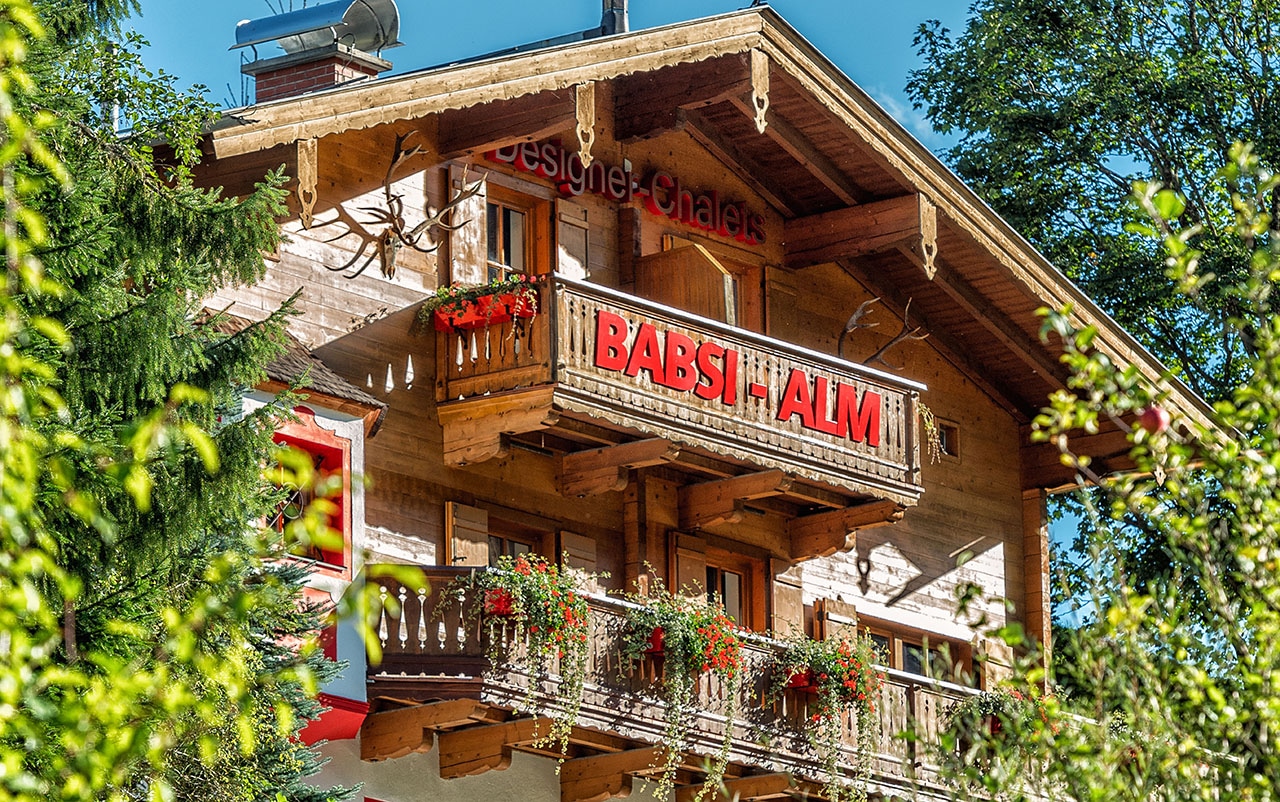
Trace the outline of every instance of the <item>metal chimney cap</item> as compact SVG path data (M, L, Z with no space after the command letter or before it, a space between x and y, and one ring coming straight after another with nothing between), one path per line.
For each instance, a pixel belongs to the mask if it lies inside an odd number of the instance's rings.
M236 25L236 43L230 50L275 41L289 54L306 51L338 42L366 52L375 52L399 45L399 15L395 0L338 0L282 14L251 21L242 21Z

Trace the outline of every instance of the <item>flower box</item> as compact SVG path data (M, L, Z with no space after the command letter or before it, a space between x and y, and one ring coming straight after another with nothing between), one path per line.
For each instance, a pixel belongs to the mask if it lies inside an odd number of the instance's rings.
M812 669L807 668L800 670L794 670L789 677L786 685L787 689L812 695L817 695L818 691L817 679Z
M653 628L649 636L646 647L643 649L644 654L653 655L662 655L665 650L665 635L663 627L659 626Z
M506 323L518 318L526 319L535 317L537 313L537 302L526 295L516 293L502 293L477 297L472 300L464 300L433 310L433 326L438 331L453 331L483 328L490 325Z

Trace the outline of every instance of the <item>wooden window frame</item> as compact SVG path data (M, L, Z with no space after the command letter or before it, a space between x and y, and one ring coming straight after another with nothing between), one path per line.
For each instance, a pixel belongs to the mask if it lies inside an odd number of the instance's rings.
M553 262L553 244L551 234L553 205L549 200L537 197L502 186L490 183L487 188L484 211L485 219L481 223L485 228L485 274L487 280L491 269L502 269L504 276L515 271L508 266L492 262L488 258L489 246L487 233L489 206L494 205L521 212L525 215L524 252L524 275L538 275L550 272Z
M917 646L932 651L940 651L950 656L952 667L951 676L933 676L933 672L927 671L923 674L912 672L916 675L963 685L976 687L977 674L974 669L973 649L970 644L921 630L901 627L890 623L859 617L858 632L888 639L889 653L886 657L888 667L905 672L905 658L907 646Z
M329 526L341 533L343 542L341 551L323 549L319 557L290 554L289 559L307 563L317 574L347 580L351 579L353 554L352 541L351 500L352 488L351 441L319 426L314 411L303 405L293 409L298 418L281 426L273 435L273 442L294 447L313 456L322 455L337 466L320 469L326 473L341 472L341 492L330 499L338 509L330 515Z

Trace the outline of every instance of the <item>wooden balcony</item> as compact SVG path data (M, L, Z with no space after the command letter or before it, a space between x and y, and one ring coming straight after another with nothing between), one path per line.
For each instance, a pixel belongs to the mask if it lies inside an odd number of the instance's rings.
M922 386L891 375L595 285L558 277L540 279L540 313L533 319L437 333L437 398L447 464L464 465L502 454L512 436L573 430L584 422L616 432L618 443L652 441L644 454L620 452L598 462L627 467L681 459L669 451L654 457L652 445L665 443L695 459L716 459L734 467L721 475L773 469L798 482L832 488L843 500L826 506L882 500L904 507L915 503L921 492L919 445L917 441L917 398ZM575 485L581 496L594 492L590 483Z
M529 697L530 677L521 670L522 634L517 626L477 622L465 615L470 598L442 613L437 609L447 583L468 569L428 569L429 589L412 589L384 579L383 594L399 601L400 613L383 615L379 633L384 652L382 665L369 668L370 700L376 700L362 735L362 758L377 761L439 746L442 777L449 778L507 766L513 749L558 756L535 745L531 727L538 717L553 717L562 709L557 675L539 681L532 695L534 710L514 713ZM770 702L766 694L780 643L752 635L744 651L745 673L732 722L725 718L727 688L708 674L700 678L675 799L690 799L705 775L705 758L720 751L726 726L733 728L728 783L744 799L802 793L820 796L824 775L805 733L811 727L808 697L800 692ZM662 740L665 710L660 691L661 667L646 660L634 665L622 660L616 643L628 602L593 595L590 599L590 637L586 689L561 777L563 802L625 794L633 777L652 773L653 746ZM912 788L938 790L936 770L929 763L947 707L973 690L886 669L886 681L877 704L879 744L872 761L871 788L887 793ZM618 756L616 770L597 775L598 785L565 787L566 778L578 775L569 769L607 755L634 755L634 762ZM855 763L857 735L852 715L842 725L841 771L851 772ZM512 662L493 668L485 655L494 638ZM915 722L916 740L897 737Z

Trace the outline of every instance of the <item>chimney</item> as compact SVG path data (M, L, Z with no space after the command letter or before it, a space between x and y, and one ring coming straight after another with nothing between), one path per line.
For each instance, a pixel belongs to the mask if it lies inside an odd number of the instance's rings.
M610 35L616 33L626 33L629 29L627 0L603 0L603 12L601 24L602 35Z
M240 22L236 28L236 43L232 49L250 47L254 59L242 64L241 72L256 78L256 102L261 103L373 78L393 65L379 56L383 49L400 45L398 10L393 0L339 0L257 20ZM264 58L258 58L257 45L277 43L285 55Z

